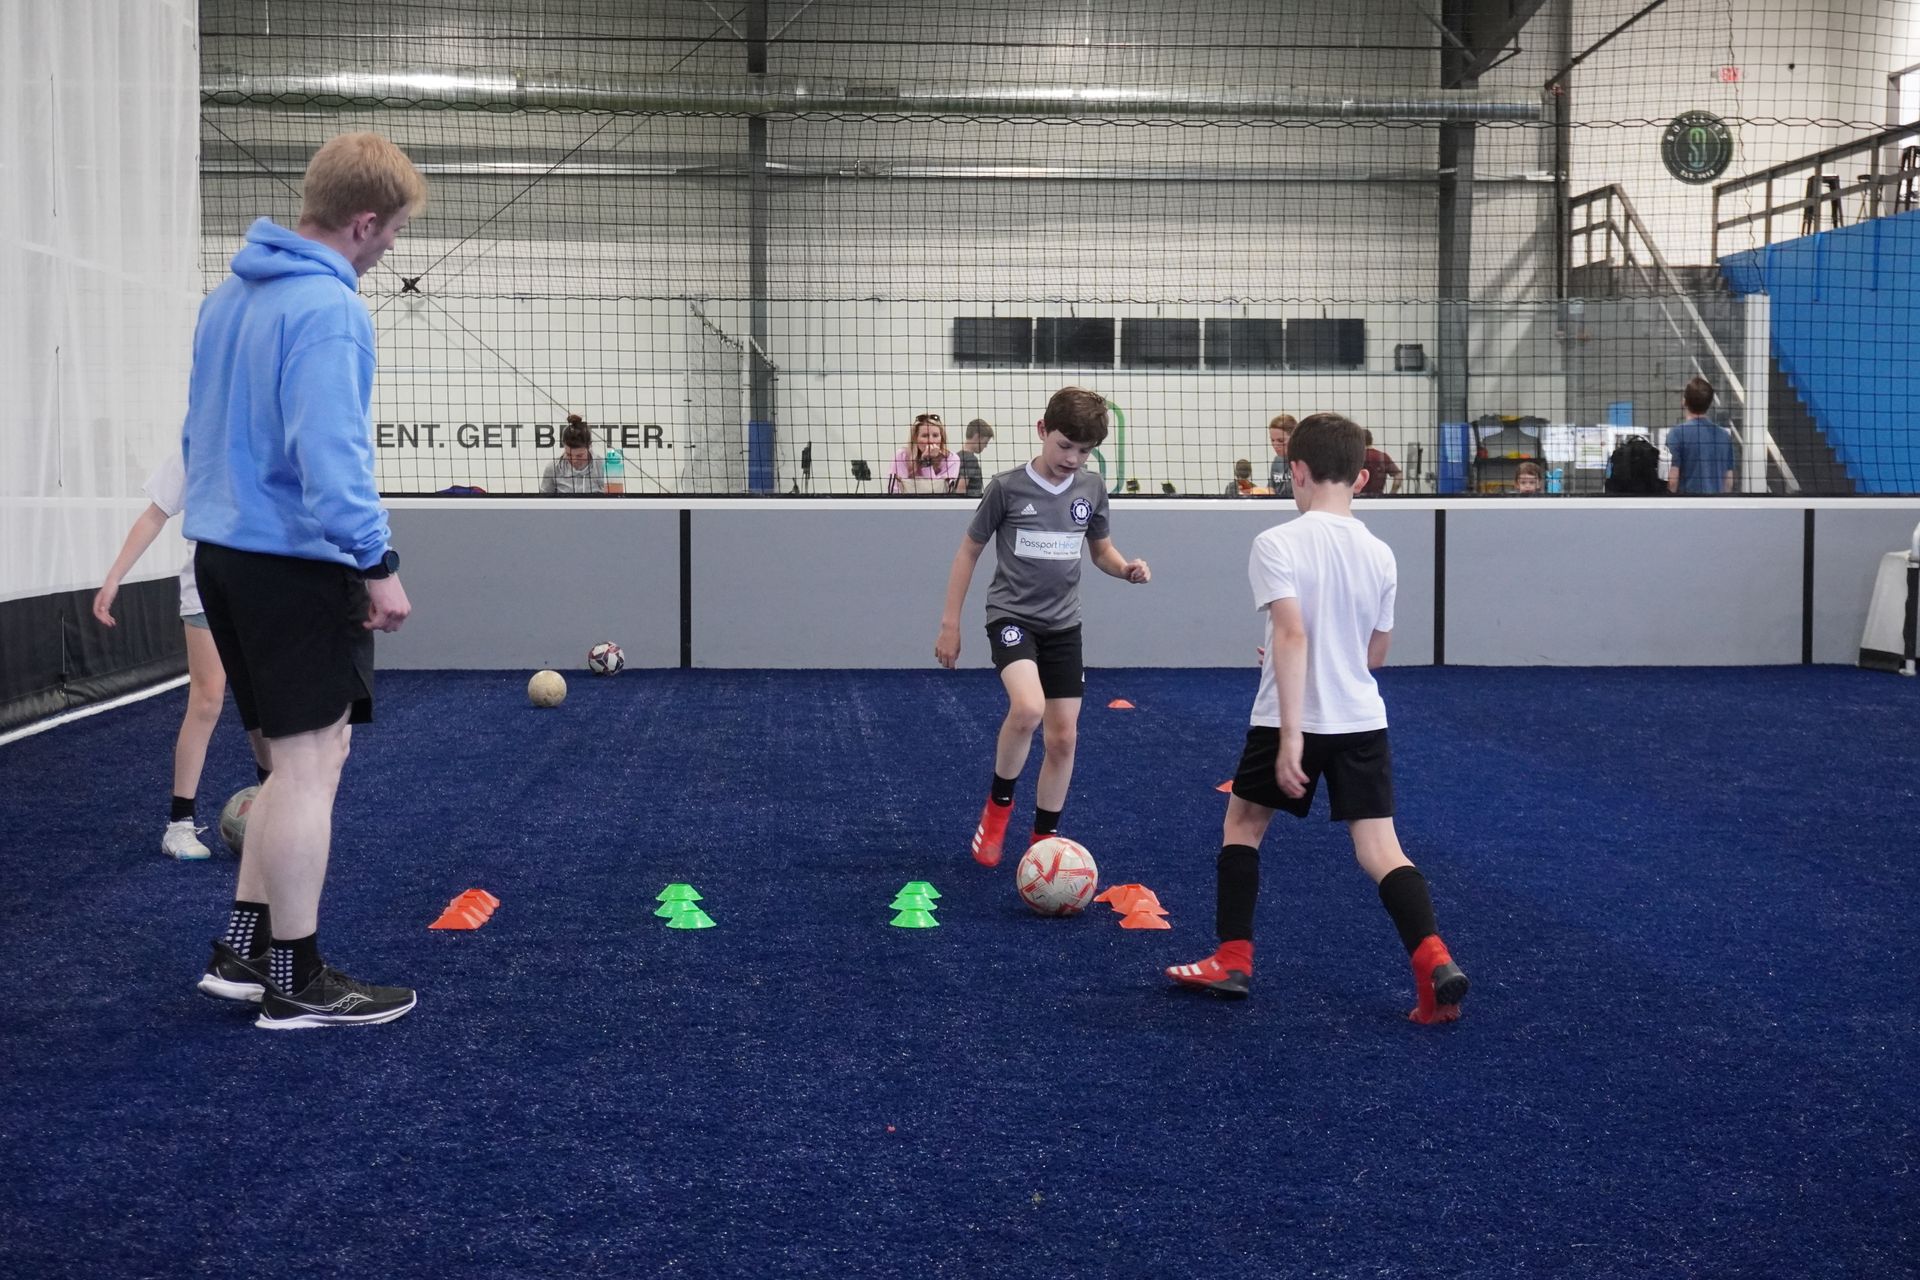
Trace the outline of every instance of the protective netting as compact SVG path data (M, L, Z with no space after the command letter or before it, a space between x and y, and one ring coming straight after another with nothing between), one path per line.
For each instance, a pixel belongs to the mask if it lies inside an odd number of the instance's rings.
M1709 416L1734 430L1731 488L1744 492L1920 492L1920 465L1892 351L1911 320L1911 291L1878 287L1920 258L1911 200L1898 73L1920 58L1912 4L1727 0L1584 4L1554 0L1026 4L819 0L424 4L203 2L203 208L209 285L255 215L293 222L304 161L326 136L363 127L392 136L427 174L432 203L364 285L382 348L375 406L383 489L533 492L568 412L582 414L621 460L625 493L872 492L920 413L940 413L955 449L970 419L995 424L986 472L1018 464L1049 393L1076 382L1109 396L1117 426L1098 459L1117 488L1213 495L1234 490L1238 461L1265 487L1272 416L1334 410L1356 418L1394 462L1389 492L1507 492L1537 465L1543 490L1598 492L1617 445L1637 433L1660 445L1694 376L1717 389ZM1780 166L1770 185L1715 189Z

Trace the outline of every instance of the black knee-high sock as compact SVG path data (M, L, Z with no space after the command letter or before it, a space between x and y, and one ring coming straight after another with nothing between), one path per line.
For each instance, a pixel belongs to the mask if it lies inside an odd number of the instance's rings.
M1216 927L1220 941L1251 941L1253 934L1253 914L1258 891L1259 867L1257 847L1227 843L1218 855L1217 906Z
M1033 829L1036 836L1050 836L1058 833L1062 810L1049 810L1036 808Z
M1411 956L1425 938L1438 932L1427 883L1419 870L1409 864L1391 871L1380 882L1378 887L1380 900L1392 919L1407 952Z
M174 822L193 819L196 815L196 802L195 797L186 797L175 795L171 797L169 822Z
M1014 800L1017 778L1004 778L995 773L993 777L991 796L993 803L1010 807Z
M255 959L266 953L270 938L270 910L268 904L235 900L232 905L229 922L222 940L240 956Z

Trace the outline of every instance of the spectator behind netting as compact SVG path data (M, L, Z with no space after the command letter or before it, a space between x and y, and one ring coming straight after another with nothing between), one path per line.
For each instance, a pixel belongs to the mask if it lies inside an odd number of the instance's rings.
M561 438L563 454L548 465L542 474L541 493L549 495L566 495L603 494L606 487L603 461L592 453L592 431L579 414L569 414Z
M1671 493L1696 495L1729 493L1732 489L1736 454L1729 431L1705 416L1715 399L1715 390L1704 378L1695 377L1686 384L1683 394L1684 421L1669 430L1666 441L1670 462L1667 486Z
M1519 496L1538 496L1544 492L1544 472L1538 464L1530 461L1520 462L1516 472L1512 492Z
M1298 423L1293 415L1282 413L1273 417L1268 424L1268 435L1273 454L1270 464L1269 491L1273 496L1287 498L1292 497L1292 485L1288 459L1289 440Z
M960 456L948 448L946 431L938 413L923 413L916 416L906 445L895 454L888 471L885 493L949 494L954 492L960 472Z
M1359 494L1370 496L1399 492L1402 486L1402 470L1384 449L1375 447L1372 432L1367 429L1364 433L1366 446L1364 458L1368 479Z
M962 450L959 455L959 477L956 494L978 497L983 493L984 479L979 456L991 442L995 433L990 423L977 417L967 424Z
M1247 497L1255 494L1256 489L1252 482L1252 464L1250 459L1237 459L1234 465L1234 479L1223 489L1224 496L1237 497Z

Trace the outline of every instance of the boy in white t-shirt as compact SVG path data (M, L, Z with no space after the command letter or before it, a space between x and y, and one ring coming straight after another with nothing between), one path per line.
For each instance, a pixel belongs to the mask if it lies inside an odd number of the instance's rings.
M1248 566L1256 606L1266 614L1266 638L1260 686L1229 803L1218 864L1217 915L1219 950L1202 961L1166 969L1177 982L1223 995L1246 996L1252 972L1252 921L1258 889L1258 848L1276 811L1307 816L1319 779L1326 777L1332 820L1348 823L1357 861L1378 885L1380 896L1410 956L1418 997L1409 1019L1428 1024L1455 1020L1469 983L1438 936L1426 881L1401 850L1394 828L1391 759L1385 708L1371 671L1385 663L1393 622L1397 572L1392 551L1351 514L1354 492L1366 483L1364 429L1338 414L1315 414L1301 422L1288 443L1289 472L1300 518L1256 537Z

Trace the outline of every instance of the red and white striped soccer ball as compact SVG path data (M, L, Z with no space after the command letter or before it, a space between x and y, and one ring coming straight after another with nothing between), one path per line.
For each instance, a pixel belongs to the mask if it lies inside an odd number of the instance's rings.
M603 642L592 646L587 657L587 664L591 672L600 675L613 675L618 673L624 668L624 655L619 645L611 642Z
M1098 871L1094 858L1084 847L1069 839L1053 836L1036 842L1026 852L1017 867L1016 882L1020 895L1033 910L1042 915L1057 916L1078 914L1092 902L1098 887Z

